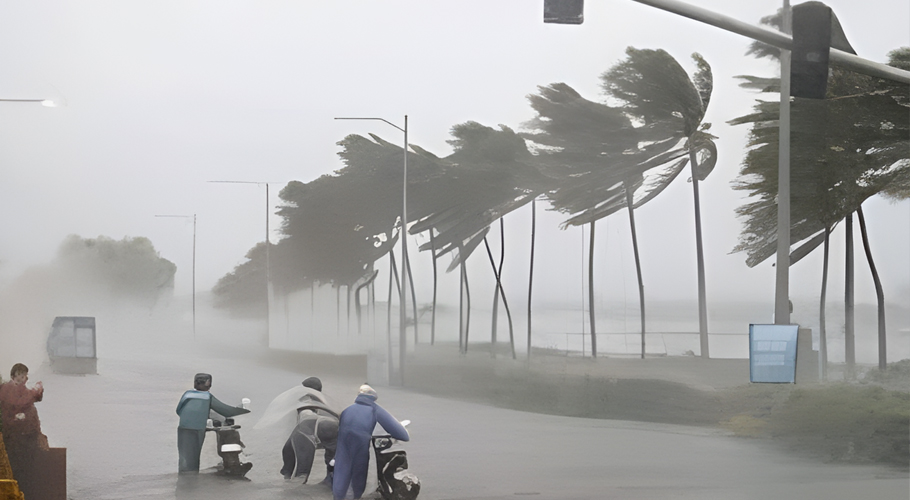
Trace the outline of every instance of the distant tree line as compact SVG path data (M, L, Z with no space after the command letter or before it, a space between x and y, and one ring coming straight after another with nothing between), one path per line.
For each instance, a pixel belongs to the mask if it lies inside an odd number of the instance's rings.
M61 244L54 259L50 264L29 269L10 286L6 293L29 295L37 294L49 303L77 304L122 302L131 302L142 307L153 307L160 299L168 297L173 293L176 265L159 256L151 241L144 237L126 237L118 241L108 237L86 238L76 235L69 235Z

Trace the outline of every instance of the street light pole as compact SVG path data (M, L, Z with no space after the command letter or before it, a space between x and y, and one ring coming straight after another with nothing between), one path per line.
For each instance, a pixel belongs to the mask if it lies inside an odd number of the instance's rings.
M402 387L405 381L404 370L406 351L406 298L408 258L407 241L407 197L408 139L408 116L404 114L404 128L400 127L385 119L376 117L336 117L335 120L369 120L382 121L404 133L403 156L403 180L401 242L402 262L400 274L401 285L400 289L399 348L399 383ZM416 310L415 312L415 323L416 321Z
M191 215L155 215L155 217L165 217L188 218L193 218L193 242L192 265L192 301L193 323L193 337L195 342L196 336L196 230L197 226L196 221L196 214Z
M779 133L778 207L775 296L774 323L778 325L790 325L789 274L791 237L790 232L790 200L791 192L790 179L790 105L791 83L791 50L780 49L780 68L781 75ZM783 33L790 36L792 18L789 0L783 0Z
M40 103L46 107L56 107L59 105L55 101L46 99L0 99L0 102L12 102L35 103Z
M267 310L266 335L270 342L270 326L272 294L270 268L270 239L269 218L270 214L269 193L269 186L270 182L264 181L245 181L223 180L217 180L213 181L207 181L211 183L231 183L265 185L265 241L266 263L266 278Z

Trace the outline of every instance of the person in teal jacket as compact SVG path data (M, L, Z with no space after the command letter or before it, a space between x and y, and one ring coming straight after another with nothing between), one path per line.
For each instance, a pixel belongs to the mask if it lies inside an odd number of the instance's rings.
M231 417L250 412L247 409L226 405L209 392L212 385L212 375L203 373L196 373L194 380L194 390L189 390L184 393L177 406L176 411L180 418L177 432L178 442L179 464L178 468L180 473L199 472L201 451L205 436L207 419L211 410L225 417Z

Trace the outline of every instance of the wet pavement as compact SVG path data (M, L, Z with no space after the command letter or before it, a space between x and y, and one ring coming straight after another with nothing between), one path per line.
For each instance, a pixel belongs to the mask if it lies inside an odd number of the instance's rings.
M361 368L323 373L318 365L300 366L276 360L250 339L188 341L169 334L147 337L122 333L99 352L98 375L76 376L52 374L46 365L32 370L31 381L43 380L47 392L38 410L51 445L68 447L68 497L77 500L134 499L331 499L326 486L284 480L278 472L281 466L280 450L291 429L252 429L271 399L311 375L321 376L325 392L341 402L352 401L365 377ZM411 469L422 481L421 499L461 499L735 499L799 498L803 499L908 498L908 472L877 466L832 465L788 455L764 442L733 437L721 430L681 426L565 417L508 410L440 398L399 389L378 387L379 403L400 419L412 419L410 443L405 443ZM245 460L255 464L243 481L214 476L217 462L213 436L208 436L203 450L202 471L197 477L177 475L175 403L199 370L214 375L212 393L226 403L237 405L244 396L252 400L252 414L236 417L246 449ZM312 482L321 480L325 472L318 455ZM366 491L376 489L373 476Z

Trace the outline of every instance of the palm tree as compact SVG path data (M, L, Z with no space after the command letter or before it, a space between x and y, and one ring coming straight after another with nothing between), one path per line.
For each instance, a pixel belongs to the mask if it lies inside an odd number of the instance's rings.
M527 204L543 191L544 179L533 165L533 157L527 148L523 139L506 126L500 126L499 131L472 121L452 127L453 139L448 142L454 147L454 152L443 159L421 148L411 145L417 155L428 164L426 178L409 201L409 219L416 221L409 230L413 234L433 230L431 241L420 246L421 251L432 250L435 260L451 251L453 259L446 272L459 268L483 241L492 223L506 214ZM467 288L466 275L461 286Z
M842 220L846 222L848 255L846 265L846 342L847 362L851 369L854 361L852 287L852 213L860 212L865 199L880 193L900 199L908 193L901 187L910 184L910 154L906 147L910 129L907 119L908 88L840 69L832 69L826 100L793 99L791 115L791 164L800 166L791 173L791 240L800 246L791 252L790 263L794 264L820 245L827 244L827 235ZM777 102L758 101L752 114L732 120L732 124L751 123L750 143L751 149L744 159L740 177L733 188L749 191L756 200L736 210L746 223L739 243L734 251L747 251L747 265L754 266L774 253L776 242L770 235L776 233L777 145L777 128L773 124L779 119ZM877 271L872 260L868 236L863 239L865 251L876 286L879 311L879 365L883 368L886 362L884 300ZM778 92L778 80L745 77L743 86L769 92ZM891 64L900 65L902 54L910 58L909 50L889 53ZM826 296L827 250L822 271L822 302ZM824 328L824 302L820 306L820 327ZM861 232L866 232L864 217L859 217ZM825 332L821 330L822 339L825 344Z
M642 339L642 357L644 356L645 314L644 290L633 210L659 195L680 173L688 162L693 164L693 183L704 179L712 170L716 160L716 149L710 135L697 128L709 100L711 89L711 70L700 56L695 56L699 69L693 83L672 57L662 51L640 51L629 47L628 58L603 75L604 89L623 103L621 108L589 101L563 83L539 88L539 94L528 97L538 116L526 125L532 132L524 135L539 146L538 156L543 173L555 179L556 186L547 194L556 209L573 215L562 226L590 224L623 208L628 208L639 287ZM589 266L589 296L593 295L593 259ZM597 338L592 307L591 317L592 339ZM596 356L596 340L592 344L592 354ZM664 93L673 94L665 100ZM701 229L697 222L697 237ZM706 343L702 353L707 355Z
M702 124L710 99L713 87L713 79L710 67L701 55L694 53L692 57L698 69L691 79L675 59L663 50L636 49L630 46L626 51L627 58L614 66L602 76L604 90L610 95L623 103L623 109L637 121L642 123L651 140L677 143L684 141L682 148L688 153L693 189L697 260L700 344L702 357L709 357L705 277L698 183L706 178L716 162L716 148L713 142L714 137L707 133L710 124Z

